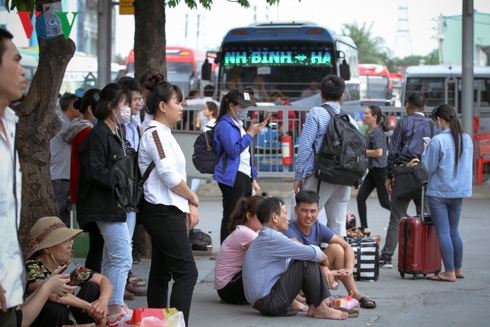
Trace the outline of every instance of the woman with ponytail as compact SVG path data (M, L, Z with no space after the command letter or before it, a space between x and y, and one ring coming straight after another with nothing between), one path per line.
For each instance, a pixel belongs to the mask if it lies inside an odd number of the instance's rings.
M454 282L458 278L464 278L462 269L463 253L463 244L458 228L462 207L463 197L470 197L472 193L473 144L470 136L464 133L458 120L457 115L453 107L447 104L441 104L432 111L432 118L436 125L441 131L438 135L433 137L430 141L422 155L422 163L429 176L427 189L426 193L432 220L438 237L440 250L444 265L445 271L428 279L436 281L445 281Z
M197 269L188 235L189 230L195 227L199 221L199 197L186 185L186 159L182 150L172 133L175 124L182 120L183 112L182 104L183 96L179 87L166 82L161 74L149 74L143 86L147 90L145 111L153 118L140 140L138 155L138 163L141 174L145 172L153 161L154 166L144 185L144 199L140 213L143 225L151 238L152 248L152 257L149 275L147 298L148 307L153 308L174 307L183 312L186 327L188 324L192 298L198 275ZM169 304L168 299L169 283L172 278L174 280Z
M228 227L229 236L225 240L221 246L216 260L215 275L215 283L214 287L217 291L220 298L225 302L235 304L246 302L243 286L242 275L242 267L245 254L252 242L257 236L258 231L263 228L256 215L257 206L262 202L263 197L258 195L247 198L243 197L239 199L233 212Z
M368 158L368 171L358 192L357 201L358 211L361 225L360 229L365 235L370 236L370 230L367 221L367 211L366 200L375 188L376 189L380 205L385 209L390 210L390 201L389 196L385 187L385 182L387 159L387 147L386 138L384 132L389 131L388 119L386 115L383 115L381 109L377 106L368 106L364 112L363 121L368 127L368 132L366 136L366 154Z

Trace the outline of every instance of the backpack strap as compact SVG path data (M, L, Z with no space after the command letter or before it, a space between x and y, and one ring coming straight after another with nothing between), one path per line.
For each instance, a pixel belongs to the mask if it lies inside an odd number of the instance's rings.
M147 168L144 173L141 181L143 185L145 183L153 169L154 169L155 165L154 161L152 161ZM157 127L155 126L151 126L147 128L146 128L144 132L143 133L150 129L155 128ZM139 144L138 146L138 152L139 150Z

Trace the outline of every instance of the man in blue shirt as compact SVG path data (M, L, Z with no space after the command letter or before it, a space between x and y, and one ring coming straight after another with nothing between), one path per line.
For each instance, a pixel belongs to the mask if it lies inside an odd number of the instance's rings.
M406 108L407 116L403 117L397 124L394 130L391 138L388 152L387 173L385 185L387 190L390 195L398 193L395 190L405 186L394 183L393 172L393 166L404 164L415 158L420 159L424 149L424 144L423 137L432 137L434 128L429 121L423 114L426 108L425 101L425 95L421 92L413 92L407 99ZM420 213L421 203L421 196L411 199L400 199L395 196L391 196L391 210L390 219L385 243L380 255L380 267L387 268L392 268L392 257L398 243L399 225L401 218L407 216L407 210L409 203L413 200L416 206L417 213ZM425 205L425 212L428 213L428 205Z
M306 301L309 306L307 315L311 317L338 320L342 320L348 317L347 313L330 308L329 291L319 266L328 264L328 259L318 246L312 245L308 246L292 241L283 234L288 228L288 215L283 201L275 196L263 200L257 209L257 217L263 227L259 234L247 251L244 260L242 274L244 290L247 301L252 304L254 308L263 314L272 316L285 315L301 289L305 292Z
M350 199L351 187L343 185L337 185L319 181L314 175L315 166L314 162L315 154L320 151L325 133L332 117L324 107L314 107L309 112L302 131L295 165L295 171L294 192L297 193L303 189L308 190L312 190L318 193L320 197L319 206L325 208L327 219L327 225L337 236L346 236L346 218L347 205ZM340 113L341 108L340 104L344 97L345 83L341 78L335 75L328 75L321 81L321 90L320 95L323 103L329 105L337 114ZM349 116L351 124L357 128L357 123Z
M323 243L328 243L328 247L324 251L328 258L328 265L321 266L322 272L329 287L335 287L334 283L336 279L341 280L349 294L353 290L353 297L359 301L361 307L366 308L376 308L375 302L364 296L359 291L356 286L353 275L353 269L355 260L355 256L351 247L342 237L336 236L330 228L319 223L317 219L320 209L318 206L319 195L312 191L304 190L296 194L296 205L294 208L297 217L296 221L291 222L287 231L283 232L286 236L305 245L314 245L319 246Z

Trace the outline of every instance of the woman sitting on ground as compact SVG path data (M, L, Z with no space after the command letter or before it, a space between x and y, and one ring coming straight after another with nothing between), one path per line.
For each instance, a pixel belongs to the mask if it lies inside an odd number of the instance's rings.
M242 277L242 267L245 255L247 250L257 236L262 227L261 223L258 220L256 213L257 208L264 198L256 195L248 198L242 197L238 202L230 218L231 218L228 228L229 235L222 244L216 260L215 277L215 283L214 287L222 301L232 304L238 304L247 303L244 292ZM298 297L290 306L294 309L305 311L309 308L299 302L306 302L303 297Z
M263 198L262 196L252 196L247 199L243 197L239 200L231 216L231 220L228 226L229 235L222 244L216 260L215 277L215 287L220 298L225 302L235 304L246 302L242 280L242 266L246 251L257 236L258 231L263 227L256 217L256 210Z
M52 293L40 313L31 326L40 326L61 327L66 324L95 323L99 326L105 326L106 320L106 314L108 302L112 294L113 288L107 277L83 267L78 266L76 273L72 275L72 282L81 288L75 297L72 293L62 297ZM68 229L64 223L57 217L43 217L36 222L30 231L31 243L26 262L27 282L25 296L27 298L46 281L59 266L69 265L72 252L72 240L80 235L83 230L75 229Z

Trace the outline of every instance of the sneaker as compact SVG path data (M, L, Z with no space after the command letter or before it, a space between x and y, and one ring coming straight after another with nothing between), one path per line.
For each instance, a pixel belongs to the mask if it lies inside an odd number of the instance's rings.
M394 267L393 266L391 259L380 259L379 264L381 268L386 268L390 269Z

